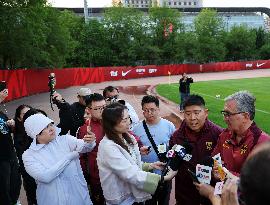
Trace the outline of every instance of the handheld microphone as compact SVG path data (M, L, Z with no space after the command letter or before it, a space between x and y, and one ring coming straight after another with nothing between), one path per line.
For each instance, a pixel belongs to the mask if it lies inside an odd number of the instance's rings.
M162 172L162 176L165 176L168 170L168 166L172 163L171 162L176 155L175 151L172 149L168 151L166 155L166 156L168 159L168 160Z
M180 165L183 161L189 161L192 157L191 153L192 151L192 146L188 143L184 143L182 147L182 145L174 145L171 150L169 150L167 154L167 158L169 159L162 173L162 176L166 175L166 174L168 170L168 165L174 171L178 170L178 169Z

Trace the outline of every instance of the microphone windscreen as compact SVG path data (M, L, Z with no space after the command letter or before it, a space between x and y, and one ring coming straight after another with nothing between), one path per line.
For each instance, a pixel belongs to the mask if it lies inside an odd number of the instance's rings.
M184 142L182 145L185 149L187 154L191 154L193 149L193 147L189 142L185 141Z
M199 164L211 167L215 166L214 165L214 159L210 156L206 156L208 157L204 157Z
M174 171L177 171L183 160L182 159L178 157L173 157L175 158L171 158L171 161L169 163L170 168Z

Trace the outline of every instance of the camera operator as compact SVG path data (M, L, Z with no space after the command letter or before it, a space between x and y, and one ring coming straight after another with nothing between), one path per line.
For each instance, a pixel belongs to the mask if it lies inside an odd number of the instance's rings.
M21 184L21 177L19 173L19 166L15 151L13 142L11 134L11 127L9 126L14 126L14 120L8 122L8 117L4 113L0 111L0 203L5 205L16 204L19 197ZM0 104L8 95L8 91L9 90L5 89L0 92Z
M131 119L131 123L130 130L134 130L133 129L139 121L138 115L136 113L135 109L126 101L119 99L119 92L118 88L111 86L107 86L103 91L103 95L108 105L109 104L113 102L118 102L126 106L127 106L129 114Z
M53 95L53 101L57 106L59 110L59 114L60 122L58 126L61 130L61 134L67 134L69 130L70 131L70 135L75 136L78 129L78 128L84 124L84 115L86 106L85 101L90 96L91 92L92 91L88 88L80 88L77 94L78 102L74 102L74 103L70 105L69 103L65 101L59 93L55 92Z
M193 83L193 78L189 77L188 77L186 73L184 73L183 72L182 77L179 81L179 85L180 101L180 110L183 110L183 104L185 100L190 94L190 84Z

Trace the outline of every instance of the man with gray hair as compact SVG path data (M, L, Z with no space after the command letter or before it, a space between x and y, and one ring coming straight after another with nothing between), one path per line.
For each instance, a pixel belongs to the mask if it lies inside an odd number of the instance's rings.
M228 127L220 135L217 144L211 156L221 153L221 157L224 162L224 166L235 175L239 175L242 166L249 154L257 145L266 141L269 141L270 137L258 127L254 121L255 113L255 103L256 99L250 92L246 91L239 91L225 98L224 110L221 112Z

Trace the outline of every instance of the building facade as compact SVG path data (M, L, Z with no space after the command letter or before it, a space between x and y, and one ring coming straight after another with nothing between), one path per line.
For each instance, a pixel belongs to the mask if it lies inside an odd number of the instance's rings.
M113 0L112 4L113 3L118 2L119 5L120 1L122 5L126 7L144 8L148 8L152 6L164 6L172 8L187 8L202 7L202 0Z

